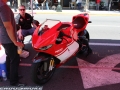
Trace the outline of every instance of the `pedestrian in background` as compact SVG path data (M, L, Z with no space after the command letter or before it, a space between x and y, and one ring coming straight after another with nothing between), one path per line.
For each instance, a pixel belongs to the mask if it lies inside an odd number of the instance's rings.
M13 0L12 4L14 8L14 11L17 12L17 0Z
M48 9L49 11L49 4L50 0L44 0L43 4L44 2L46 6L47 11Z
M7 71L8 75L7 73L7 78L10 79L10 85L15 86L25 86L25 84L19 82L18 68L19 66L20 59L19 55L17 51L17 47L23 47L24 45L22 43L18 42L17 41L16 28L16 24L14 19L14 15L12 11L8 5L6 4L8 0L0 0L0 42L3 47L4 47L6 55L6 65Z
M96 0L96 10L99 10L99 8L101 0Z
M77 0L76 2L78 10L81 10L81 6L82 0Z
M35 4L35 9L39 9L41 8L37 5L39 5L38 0L34 0Z
M10 6L12 9L12 4L13 0L10 0Z

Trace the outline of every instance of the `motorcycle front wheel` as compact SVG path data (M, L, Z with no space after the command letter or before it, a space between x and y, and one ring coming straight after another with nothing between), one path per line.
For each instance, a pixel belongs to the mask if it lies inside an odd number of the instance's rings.
M32 66L32 78L33 82L37 83L35 84L40 84L40 85L45 83L48 82L53 75L55 70L55 65L53 61L52 66L50 65L51 61L51 60L47 61L43 61L38 63L33 63Z

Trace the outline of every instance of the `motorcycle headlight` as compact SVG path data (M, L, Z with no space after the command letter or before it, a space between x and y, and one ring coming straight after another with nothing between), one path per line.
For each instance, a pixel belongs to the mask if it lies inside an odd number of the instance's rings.
M50 44L50 45L39 48L41 50L46 50L52 47L52 44Z

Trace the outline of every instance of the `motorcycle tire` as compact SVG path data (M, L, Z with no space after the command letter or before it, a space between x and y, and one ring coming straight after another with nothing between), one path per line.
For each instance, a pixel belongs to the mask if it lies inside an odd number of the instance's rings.
M88 40L89 43L90 37L88 31L87 31L86 35L85 35L87 40Z
M32 66L32 79L34 83L41 85L49 81L53 75L55 70L55 67L53 67L53 69L49 71L50 59L49 61L45 62L47 61L43 61L38 63L33 63ZM47 68L47 69L45 72L44 69ZM46 62L46 67L44 66L45 64Z
M88 44L90 39L88 31L86 29L86 34L84 35L85 37L86 38L82 40L80 44L82 45L85 40ZM88 47L84 46L82 47L81 45L82 49L81 47L79 53L81 54L87 51L88 49Z

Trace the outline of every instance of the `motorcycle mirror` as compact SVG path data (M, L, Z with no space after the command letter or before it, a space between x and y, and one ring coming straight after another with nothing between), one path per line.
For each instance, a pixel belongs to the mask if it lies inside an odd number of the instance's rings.
M92 21L88 21L88 23L92 23Z

